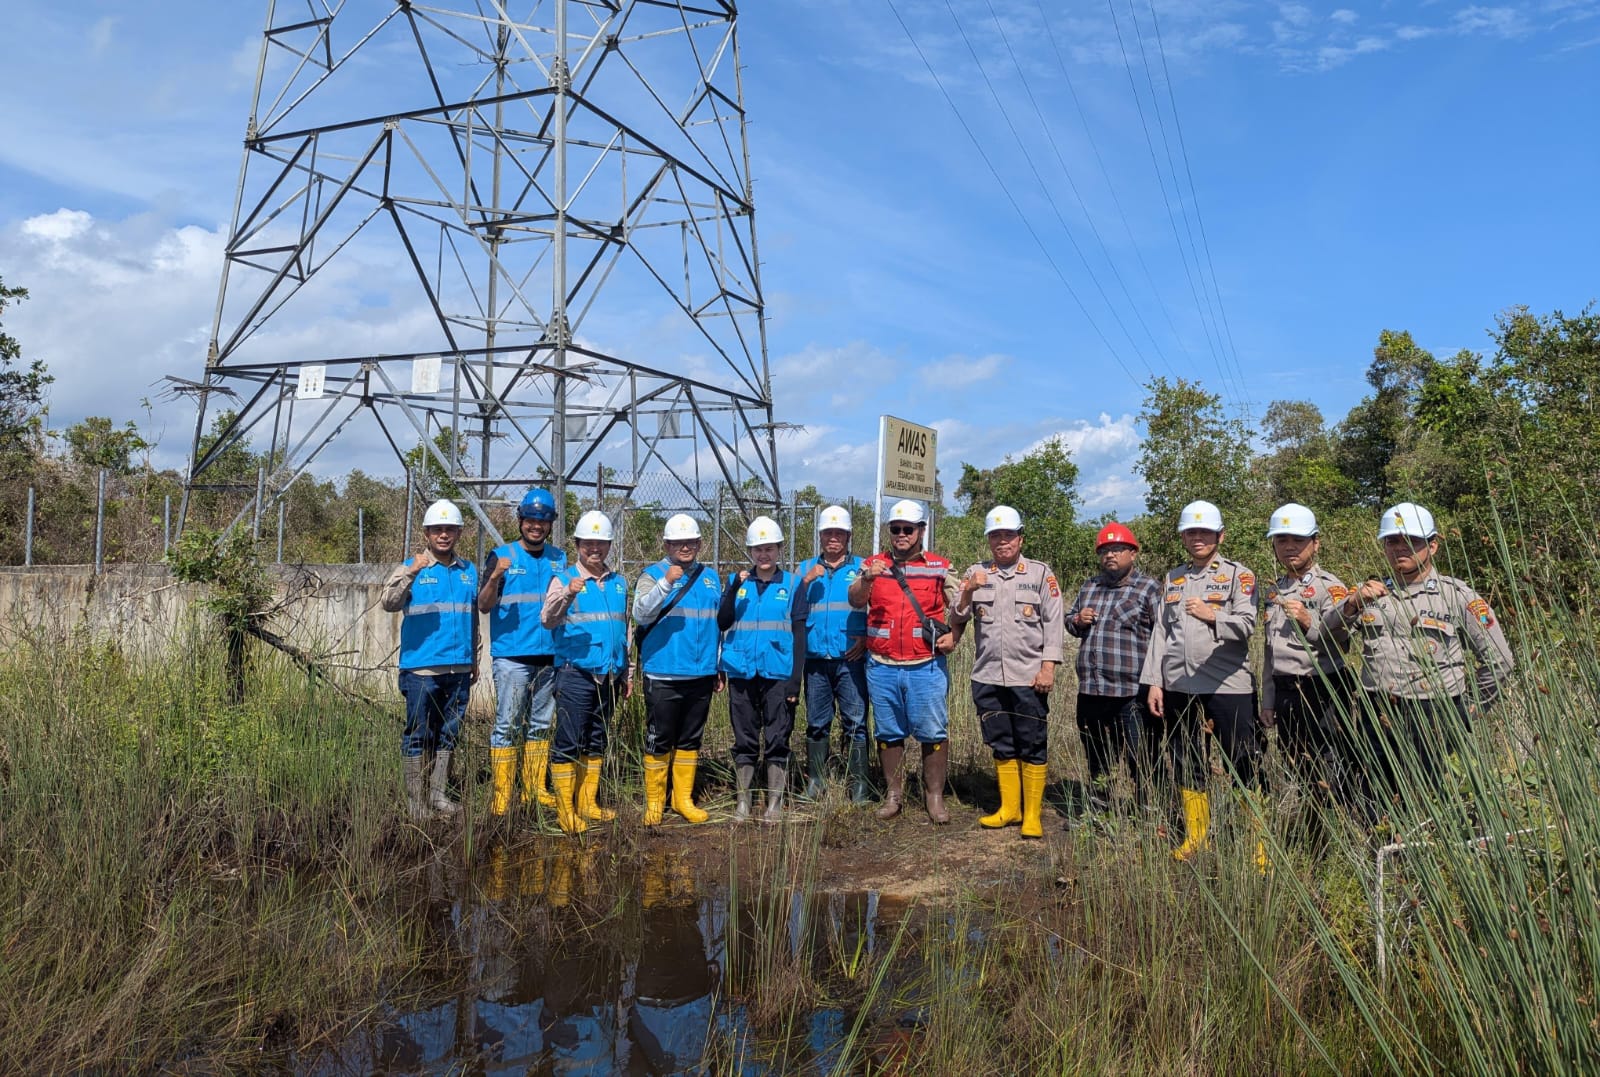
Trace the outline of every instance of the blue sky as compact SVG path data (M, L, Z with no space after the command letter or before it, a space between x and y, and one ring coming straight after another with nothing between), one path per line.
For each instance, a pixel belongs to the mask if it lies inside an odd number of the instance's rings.
M784 485L811 482L835 497L869 494L877 416L883 410L940 428L941 475L952 488L963 460L985 467L1061 435L1080 463L1087 512L1138 510L1143 493L1132 471L1142 382L1155 374L1197 378L1249 415L1276 398L1311 399L1333 420L1356 402L1379 330L1407 329L1437 354L1487 346L1485 330L1507 305L1575 311L1600 294L1592 264L1600 233L1593 192L1600 152L1600 0L1536 0L1530 3L1248 3L1235 0L1112 0L1111 6L1031 0L768 0L744 4L740 31L778 418L804 426L780 445ZM50 423L59 429L89 413L136 420L159 435L163 462L182 460L192 419L180 404L141 408L161 374L200 375L264 5L198 2L60 4L12 0L0 46L0 81L12 106L0 112L0 277L33 293L5 323L56 375Z

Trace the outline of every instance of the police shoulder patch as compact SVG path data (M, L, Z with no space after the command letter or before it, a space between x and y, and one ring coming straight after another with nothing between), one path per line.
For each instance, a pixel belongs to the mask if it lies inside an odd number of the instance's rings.
M1050 595L1053 597L1059 597L1060 593L1060 589L1057 580L1052 573L1046 576L1046 581Z
M1493 628L1496 622L1493 612L1486 601L1480 597L1474 599L1468 603L1467 609L1478 621L1484 628Z

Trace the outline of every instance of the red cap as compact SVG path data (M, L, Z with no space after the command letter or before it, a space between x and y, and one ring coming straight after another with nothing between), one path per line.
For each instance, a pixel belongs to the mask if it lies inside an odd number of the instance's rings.
M1099 531L1096 541L1096 551L1108 544L1120 543L1132 546L1136 550L1140 548L1139 543L1129 528L1120 523L1114 522L1108 524Z

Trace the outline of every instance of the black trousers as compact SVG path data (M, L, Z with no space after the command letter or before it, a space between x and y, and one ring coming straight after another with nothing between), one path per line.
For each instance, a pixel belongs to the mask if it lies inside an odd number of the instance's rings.
M730 678L728 682L730 718L734 737L733 756L736 765L755 765L764 757L767 763L786 766L790 755L789 742L795 720L796 704L790 703L784 693L784 681L765 678Z
M1247 788L1253 786L1261 751L1256 731L1257 706L1254 693L1229 693L1189 694L1167 690L1164 694L1164 704L1171 736L1177 777L1183 788L1204 791L1209 770L1208 752L1210 737L1216 738L1240 785Z
M1402 698L1362 690L1355 694L1360 729L1351 751L1364 799L1380 813L1393 807L1404 807L1413 812L1433 814L1443 787L1448 755L1462 748L1470 731L1470 720L1461 698L1425 699Z
M646 727L645 750L648 754L659 755L678 749L698 752L718 678L714 675L684 680L664 680L646 677Z
M1304 779L1334 783L1342 753L1340 702L1349 698L1348 677L1340 671L1326 675L1286 676L1273 678L1278 750L1286 766Z
M1031 764L1045 764L1048 760L1048 694L1036 691L1031 686L1011 687L973 682L971 686L972 699L979 718L982 737L996 761L1015 760Z
M1106 779L1120 759L1125 756L1137 791L1142 794L1155 769L1152 753L1159 751L1162 739L1158 730L1146 730L1149 719L1142 695L1118 696L1080 694L1076 698L1075 719L1085 754L1090 780L1095 781Z

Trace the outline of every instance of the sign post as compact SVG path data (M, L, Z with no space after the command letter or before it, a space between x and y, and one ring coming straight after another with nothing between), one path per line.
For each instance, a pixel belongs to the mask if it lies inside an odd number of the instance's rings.
M922 500L928 505L928 524L925 546L931 550L933 541L932 510L937 491L936 445L938 432L931 427L921 426L892 416L880 416L880 449L878 459L878 475L874 514L874 542L880 541L882 501L885 496Z

